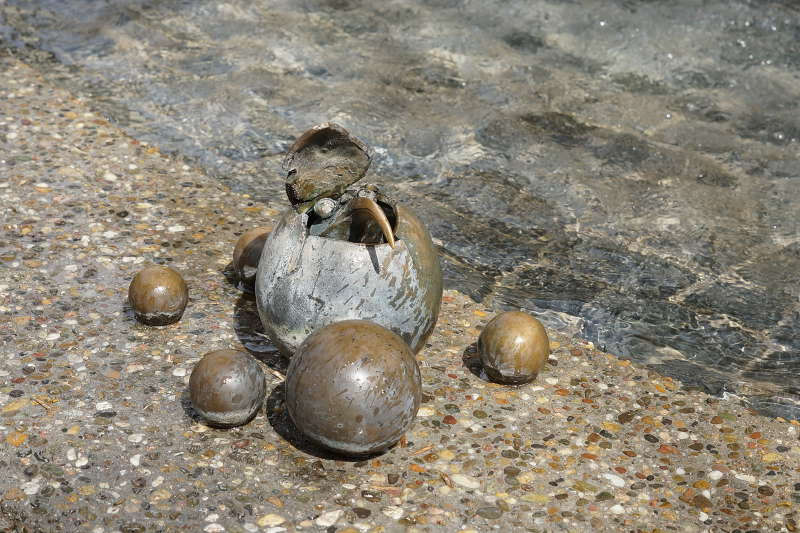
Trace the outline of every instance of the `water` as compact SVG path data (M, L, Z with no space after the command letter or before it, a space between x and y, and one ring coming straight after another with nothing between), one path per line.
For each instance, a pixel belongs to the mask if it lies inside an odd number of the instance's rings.
M800 419L800 219L800 13L795 3L596 1L400 1L380 3L351 0L287 1L7 1L0 3L0 33L4 45L53 80L85 98L133 136L190 159L233 188L275 208L286 206L279 161L297 134L320 121L335 120L375 149L369 178L418 211L441 244L447 284L497 309L520 308L534 312L550 326L571 330L607 349L713 393L738 395L768 414Z

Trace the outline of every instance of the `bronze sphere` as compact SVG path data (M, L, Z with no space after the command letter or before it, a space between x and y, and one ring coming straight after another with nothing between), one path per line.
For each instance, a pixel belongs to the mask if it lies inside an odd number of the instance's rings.
M254 289L255 277L260 257L266 240L270 233L271 228L263 227L257 227L244 232L237 241L233 253L233 267L237 274L242 289L248 292L252 293Z
M266 387L264 374L258 363L250 354L240 351L224 349L207 353L196 365L191 374L189 384L191 401L194 408L210 425L221 427L232 427L246 423L255 416L265 397Z
M147 325L160 326L171 324L178 321L182 316L188 301L188 288L182 276L172 268L163 266L150 266L138 272L133 279L129 287L128 298L137 320Z
M547 361L549 354L549 340L545 329L537 319L523 312L513 311L502 313L494 317L481 332L478 343L480 357L487 375L491 380L506 384L521 384L534 380Z
M306 338L292 359L286 376L286 402L289 415L299 429L312 440L336 452L351 455L371 454L385 450L397 442L412 425L421 401L421 378L417 363L411 351L401 337L377 324L362 320L348 320L331 324L316 331Z

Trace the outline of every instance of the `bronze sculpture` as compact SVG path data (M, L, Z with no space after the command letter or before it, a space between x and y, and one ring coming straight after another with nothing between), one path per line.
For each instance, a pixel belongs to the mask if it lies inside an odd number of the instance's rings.
M353 186L365 175L371 160L365 145L335 123L323 123L304 133L292 146L284 162L288 175L285 189L293 208L283 214L264 245L256 277L256 296L259 314L267 333L284 356L291 357L298 346L311 332L330 323L350 319L371 320L400 335L415 353L421 349L434 327L440 307L442 292L442 276L437 253L425 226L411 210L380 192L374 185Z

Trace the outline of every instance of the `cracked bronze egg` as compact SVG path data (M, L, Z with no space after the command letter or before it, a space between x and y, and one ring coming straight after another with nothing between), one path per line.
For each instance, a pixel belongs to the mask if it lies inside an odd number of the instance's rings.
M137 320L147 325L160 326L171 324L178 321L182 316L188 301L188 288L182 276L172 268L163 266L150 266L138 272L134 277L129 287L128 298Z
M537 319L523 312L511 311L496 315L485 327L479 336L478 349L482 363L488 377L493 381L506 384L522 384L534 380L547 361L550 351L548 337L544 327Z
M402 338L377 324L361 320L349 320L331 324L316 331L306 338L292 359L286 375L286 404L289 415L299 430L314 441L336 452L353 455L377 453L388 448L398 441L412 425L421 402L421 379L419 369L413 354Z
M252 293L254 289L255 277L260 257L263 249L264 243L272 228L266 227L258 227L249 230L242 234L236 243L233 253L233 267L238 277L242 289L248 292Z
M442 276L438 255L425 225L410 209L370 185L357 187L352 185L366 173L370 160L365 146L339 126L327 123L313 128L301 136L292 147L284 163L288 173L286 190L293 208L285 212L265 242L256 277L256 296L259 315L267 333L284 356L289 357L311 332L334 322L351 319L371 320L400 335L415 353L421 349L435 326L442 297Z
M194 410L211 425L219 427L231 427L245 424L254 417L264 400L266 389L265 377L258 363L250 354L238 350L223 349L207 353L196 365L191 374L189 382L190 397Z

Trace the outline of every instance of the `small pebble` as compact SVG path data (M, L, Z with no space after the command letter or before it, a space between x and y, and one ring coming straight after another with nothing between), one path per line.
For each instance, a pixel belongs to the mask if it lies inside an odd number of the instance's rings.
M361 507L356 507L352 509L354 513L358 518L363 519L367 518L371 515L371 511L368 509Z
M24 484L22 487L23 492L27 495L31 496L39 492L40 488L40 481L37 479L36 479Z
M695 507L702 509L706 509L712 507L712 503L706 495L698 494L693 498L692 503Z
M432 416L435 414L435 410L433 408L426 406L422 406L418 411L417 415L421 417L427 417Z
M461 474L454 474L449 477L455 483L469 489L476 489L480 487L480 481L474 478Z
M404 512L402 508L398 506L388 506L381 509L382 513L387 516L395 520L399 520L403 516Z
M487 519L497 519L501 517L503 513L498 507L490 506L488 507L482 507L478 509L476 513L480 516Z
M625 480L619 476L609 473L605 473L601 475L606 478L613 486L618 487L625 487Z
M256 522L258 526L263 527L267 527L276 526L282 523L287 519L279 515L275 514L267 514L258 518Z
M315 520L315 525L326 528L331 526L337 522L343 513L345 511L339 510L335 510L326 512L321 515Z

